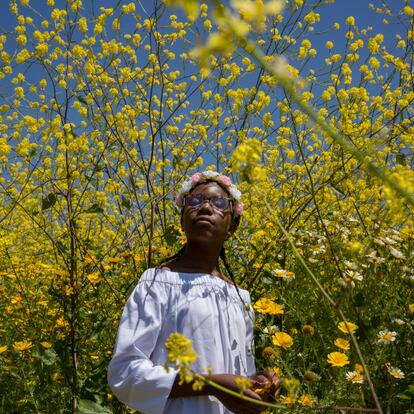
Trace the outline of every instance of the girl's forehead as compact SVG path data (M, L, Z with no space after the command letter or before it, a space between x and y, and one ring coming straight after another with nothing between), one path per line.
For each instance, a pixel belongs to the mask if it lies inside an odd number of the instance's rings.
M215 182L208 182L210 183L206 183L200 184L194 188L191 192L191 194L213 195L226 197L230 195L220 186L220 185Z

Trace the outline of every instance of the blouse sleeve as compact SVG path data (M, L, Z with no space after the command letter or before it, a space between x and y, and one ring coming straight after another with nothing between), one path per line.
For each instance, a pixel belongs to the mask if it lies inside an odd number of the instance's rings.
M120 321L115 348L108 370L108 383L117 398L131 408L137 409L143 413L162 414L178 371L171 368L167 372L164 366L156 365L151 361L150 357L156 345L160 332L168 301L168 286L163 283L140 281L127 301Z

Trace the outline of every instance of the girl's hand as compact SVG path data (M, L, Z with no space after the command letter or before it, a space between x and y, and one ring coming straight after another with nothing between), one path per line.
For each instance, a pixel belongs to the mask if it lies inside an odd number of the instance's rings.
M265 410L264 407L234 396L222 391L213 388L210 395L214 395L227 409L236 414L258 414ZM222 386L236 392L240 393L240 388L236 381L237 379L246 378L241 376L230 374L214 374L209 377L209 379ZM247 389L242 393L246 396L259 401L263 399L258 394L251 389Z
M251 388L255 393L259 394L262 399L267 402L273 402L280 394L282 390L282 380L277 376L273 370L266 370L257 372L249 378L253 384Z

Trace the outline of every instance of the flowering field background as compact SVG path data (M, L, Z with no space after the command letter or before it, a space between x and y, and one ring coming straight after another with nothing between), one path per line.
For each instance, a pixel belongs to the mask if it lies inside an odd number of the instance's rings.
M344 18L336 12L344 1L322 0L289 0L282 3L240 2L200 4L196 1L169 1L185 8L157 1L12 0L2 14L0 29L0 379L0 411L21 413L128 412L111 394L106 383L106 371L124 301L143 270L177 251L183 242L174 195L187 175L209 166L231 174L243 192L246 207L241 226L227 247L229 260L240 285L250 290L256 312L256 352L258 368L274 368L284 379L284 393L276 402L293 411L345 412L347 406L387 413L413 413L414 228L413 215L414 172L413 71L414 6L408 0L362 2ZM360 24L358 12L373 25ZM307 104L318 118L315 124Z

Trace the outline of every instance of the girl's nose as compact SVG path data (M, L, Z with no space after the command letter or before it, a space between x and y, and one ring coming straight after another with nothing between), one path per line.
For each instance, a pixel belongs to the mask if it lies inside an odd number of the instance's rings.
M210 200L209 199L205 199L198 208L199 211L203 211L203 212L207 211L211 213L213 212L213 207Z

